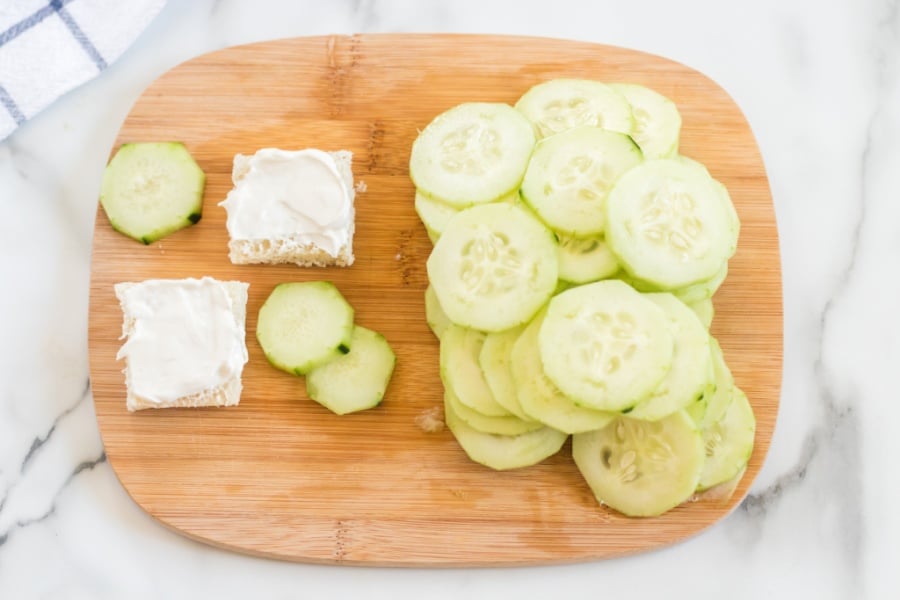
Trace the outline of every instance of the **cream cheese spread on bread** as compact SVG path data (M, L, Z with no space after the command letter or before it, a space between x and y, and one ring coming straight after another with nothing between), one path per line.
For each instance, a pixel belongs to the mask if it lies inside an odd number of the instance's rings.
M267 147L250 156L236 155L233 176L234 187L221 205L227 209L227 229L232 240L290 240L299 247L312 244L335 258L350 241L354 216L352 191L347 186L332 155L317 149L290 151Z
M130 392L147 402L164 405L191 395L218 388L240 375L248 359L244 331L235 318L231 296L221 283L208 277L200 279L166 280L159 279L144 281L121 291L120 299L127 315L124 329L127 340L118 352L117 359L127 358Z

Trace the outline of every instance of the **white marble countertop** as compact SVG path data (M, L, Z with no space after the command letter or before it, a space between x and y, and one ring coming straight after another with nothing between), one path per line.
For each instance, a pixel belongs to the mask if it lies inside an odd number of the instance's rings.
M405 597L541 597L577 594L613 598L897 598L900 588L900 482L895 461L900 452L900 404L892 377L898 368L900 280L891 272L900 261L900 18L897 1L764 0L743 2L641 0L635 2L521 1L196 1L172 0L135 45L102 76L69 94L0 143L0 360L0 598L90 598ZM711 76L733 95L755 130L770 176L782 245L785 304L785 359L781 410L768 458L748 498L732 515L704 533L674 547L633 557L568 566L510 569L415 570L310 566L250 558L197 544L163 528L132 503L105 462L88 386L87 308L93 222L101 173L118 128L141 89L174 64L211 49L258 40L314 33L445 31L524 34L579 39L636 48L676 59Z

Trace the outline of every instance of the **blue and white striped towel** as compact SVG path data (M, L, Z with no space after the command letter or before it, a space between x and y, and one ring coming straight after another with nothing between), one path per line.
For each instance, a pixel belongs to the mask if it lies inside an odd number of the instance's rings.
M67 92L96 77L125 51L163 7L165 0L0 0L0 140L4 139L18 127Z

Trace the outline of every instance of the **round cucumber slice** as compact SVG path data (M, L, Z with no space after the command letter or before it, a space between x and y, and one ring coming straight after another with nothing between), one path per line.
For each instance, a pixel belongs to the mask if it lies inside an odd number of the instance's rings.
M701 428L706 428L721 419L732 399L735 385L732 374L724 359L724 355L717 340L710 335L710 349L715 385L715 391L708 396L705 412L701 424Z
M682 301L686 303L693 303L712 298L724 282L728 273L728 263L726 262L722 267L711 279L683 288L673 290L672 293Z
M396 362L396 357L387 341L381 334L357 325L353 330L349 352L309 372L306 378L306 387L309 397L334 413L341 415L367 410L380 404L390 381Z
M665 158L677 155L681 125L681 116L674 102L655 91L644 86L634 84L612 83L610 87L625 97L631 107L634 120L634 126L631 134L647 158Z
M415 208L417 213L424 225L432 243L435 244L451 218L459 213L461 209L453 206L441 200L432 198L417 190L415 198ZM519 190L517 189L493 202L505 202L516 204L520 202Z
M692 421L682 410L658 421L644 421L620 417L601 430L574 435L572 452L575 463L598 501L628 516L637 517L657 516L691 498L699 482L705 459L703 440Z
M439 234L443 231L450 219L458 213L460 209L446 203L431 198L417 190L414 202L415 210L423 223L429 231Z
M514 106L531 121L535 124L542 137L551 136L579 126L593 126L630 135L633 128L633 119L632 112L627 100L620 94L605 84L596 81L573 79L555 79L531 87Z
M745 468L753 449L755 432L755 417L751 406L744 392L735 387L732 394L732 399L722 417L702 431L705 447L706 459L697 490L702 491L732 479Z
M552 228L562 233L580 237L600 235L604 230L605 222L604 206L608 194L618 177L642 161L642 154L630 136L593 127L578 127L542 140L537 144L522 183L521 193L526 203L533 208L540 218Z
M556 287L558 271L557 244L552 232L524 210L507 203L478 206L464 210L452 219L435 246L427 262L428 275L441 306L453 323L483 331L501 331L527 322L549 298Z
M625 269L634 277L666 290L682 288L711 278L718 273L736 248L737 233L734 229L731 214L713 180L680 161L672 159L658 159L645 162L627 172L615 183L606 200L606 241Z
M506 417L512 415L495 400L486 382L478 361L485 339L485 333L457 326L452 324L442 333L440 348L440 371L446 386L452 389L455 395L464 405L486 416Z
M532 420L523 410L519 401L510 366L510 356L512 348L522 331L522 326L505 331L490 333L485 337L479 358L479 363L486 382L496 402L512 414L523 420Z
M475 462L496 470L506 470L526 467L536 464L557 453L565 442L567 435L546 427L514 435L500 435L485 433L471 427L455 413L453 406L449 403L445 403L445 421L457 441L469 458Z
M627 415L631 418L650 420L658 420L688 406L702 396L710 382L711 358L708 332L693 311L672 295L664 293L643 296L663 310L670 321L674 340L674 349L671 368L660 383L647 398L642 401Z
M714 317L715 312L713 303L711 298L706 298L686 304L698 317L703 325L708 329L710 327Z
M123 234L145 244L149 244L181 229L196 223L201 219L205 175L182 143L176 142L123 143L104 171L100 195L100 202L113 228Z
M552 299L538 336L541 359L547 375L559 389L580 405L597 410L618 411L629 409L650 395L671 368L674 342L669 322L663 310L622 281L606 280L566 290Z
M495 200L516 189L521 181L535 142L535 134L531 123L512 107L498 103L465 103L450 109L437 117L422 131L413 144L410 159L410 175L416 187L429 195L459 208Z
M578 238L559 234L559 279L573 283L580 284L608 278L614 275L619 269L618 263L602 237Z
M444 312L431 285L426 288L425 295L425 305L426 321L434 335L439 339L443 333L452 323Z
M526 415L555 429L569 434L601 429L616 417L615 413L594 410L580 406L560 391L547 376L544 370L538 347L538 336L544 317L543 311L527 326L514 345L510 358L510 366L520 404Z
M446 406L451 407L453 412L468 425L475 430L490 434L515 436L542 428L543 424L531 421L525 421L513 416L486 416L464 405L449 386L445 386L444 401Z
M297 375L304 375L313 369L349 352L352 339L354 310L332 283L321 281L284 283L276 286L259 310L256 336L269 362L275 367Z

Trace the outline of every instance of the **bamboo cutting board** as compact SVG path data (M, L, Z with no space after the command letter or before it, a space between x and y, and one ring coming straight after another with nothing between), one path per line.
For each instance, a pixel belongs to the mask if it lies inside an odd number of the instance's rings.
M98 209L93 252L89 329L91 377L97 417L109 461L126 490L142 508L171 529L216 546L275 558L322 563L393 565L488 565L569 562L634 553L673 543L703 530L729 513L745 495L768 450L778 407L782 358L782 310L778 239L764 166L748 124L726 92L698 72L659 57L608 46L535 38L451 35L364 35L291 39L225 49L193 59L166 73L144 92L122 126L117 142L182 140L207 174L203 218L198 224L146 247L115 233ZM715 299L714 334L719 337L738 384L747 392L758 418L756 446L745 476L731 500L693 502L654 519L629 519L598 505L572 463L568 442L559 454L535 467L500 474L470 462L447 430L428 434L416 425L417 416L442 404L437 345L424 320L425 261L432 246L413 209L413 187L406 173L410 146L418 131L440 112L463 101L514 101L531 85L557 76L644 83L675 100L683 117L682 152L703 162L730 189L743 225L738 252L731 262L729 277ZM250 282L247 333L249 356L241 404L236 408L126 412L122 364L116 361L122 317L112 289L115 282L205 276ZM368 188L357 196L356 261L352 268L304 269L291 266L232 266L228 260L224 209L217 206L230 188L232 157L264 147L344 149L354 151L354 176ZM254 338L257 311L276 282L332 279L356 309L356 322L384 333L398 355L397 369L381 407L364 413L338 418L305 397L303 380L270 368Z

